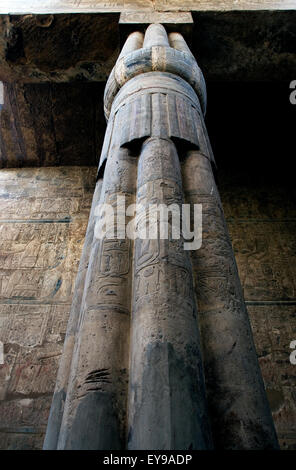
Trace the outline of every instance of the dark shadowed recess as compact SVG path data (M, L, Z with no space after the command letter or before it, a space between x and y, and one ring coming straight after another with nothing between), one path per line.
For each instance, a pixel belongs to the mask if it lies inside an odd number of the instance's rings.
M295 194L295 175L294 171L296 106L291 104L289 98L291 91L288 82L270 83L266 82L248 83L210 83L208 85L208 106L206 122L217 165L217 174L218 184L231 179L231 184L239 186L243 183L253 186L269 183L275 185L284 185Z
M104 82L85 82L81 83L65 83L19 84L5 84L4 103L0 112L0 168L16 167L57 166L78 165L95 166L98 162L106 125L103 113L103 98Z
M103 97L104 83L87 83L55 84L26 84L18 89L13 84L8 86L4 105L1 111L1 167L49 166L62 165L96 165L99 158L106 126L103 110ZM285 182L292 181L294 177L292 170L295 156L295 131L296 105L291 104L289 98L291 91L288 82L208 82L208 106L206 121L218 168L217 176L234 173L244 175L249 184L259 178Z

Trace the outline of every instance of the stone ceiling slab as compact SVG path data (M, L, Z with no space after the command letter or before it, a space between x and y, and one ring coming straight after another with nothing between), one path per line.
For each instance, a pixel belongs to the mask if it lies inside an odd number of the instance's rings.
M126 0L109 1L91 0L43 0L42 2L39 0L1 0L0 13L7 14L23 14L34 13L38 14L57 13L89 13L112 12L118 12L135 10L156 11L220 11L243 10L284 10L295 9L295 0Z

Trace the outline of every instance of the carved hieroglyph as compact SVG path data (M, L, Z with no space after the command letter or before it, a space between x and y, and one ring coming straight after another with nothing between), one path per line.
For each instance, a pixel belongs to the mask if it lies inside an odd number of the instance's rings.
M203 76L183 37L177 33L168 34L160 24L149 25L145 35L137 31L129 36L107 82L104 103L108 124L98 172L98 181L76 286L64 351L58 376L44 448L49 449L144 449L277 448L277 441L253 342L234 257L211 167L214 161L203 118L206 107L206 91ZM184 202L203 205L203 240L201 249L191 252L184 250L183 239L174 239L171 235L172 226L169 220L169 238L141 239L94 237L94 227L103 234L103 222L95 218L95 208L99 202L116 205L118 195L124 197L127 205L137 202L136 229L140 230L147 222L145 209L150 203L181 206Z

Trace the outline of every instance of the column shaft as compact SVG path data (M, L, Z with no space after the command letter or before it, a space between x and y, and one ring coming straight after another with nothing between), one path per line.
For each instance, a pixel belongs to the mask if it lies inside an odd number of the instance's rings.
M126 217L115 223L115 237L110 234L110 218L99 217L94 228L93 207L85 248L83 252L81 273L77 280L67 336L44 448L75 449L208 449L212 447L212 433L215 448L230 449L277 448L277 441L261 375L233 252L211 166L214 161L202 114L206 108L206 90L203 75L182 36L176 32L168 35L162 25L148 26L145 36L137 32L130 35L108 79L104 97L105 114L109 120L101 156L98 175L104 177L99 204L107 204L124 217L125 208L136 200L136 225L138 238L134 242L123 232L130 220ZM174 215L178 212L180 226L184 197L189 205L202 204L203 224L201 248L189 253L184 247L184 240L181 234L176 238ZM152 203L154 215L160 210L160 222L164 222L162 210L168 211L168 233L164 235L158 222L157 236L143 233ZM118 207L118 197L124 200L124 207ZM99 185L93 203L98 201Z
M202 338L207 395L215 447L226 449L265 449L277 447L277 440L258 362L247 311L244 300L234 255L210 161L205 155L197 151L188 152L182 167L184 188L186 201L191 204L202 204L203 219L202 238L202 245L200 249L192 252L192 260L195 277L195 287L199 312L199 321Z
M94 194L84 243L75 284L73 298L69 317L62 355L57 376L55 389L52 404L48 421L47 429L44 444L44 450L55 450L57 446L63 414L67 391L72 358L79 320L86 275L94 233L95 223L96 219L94 215L95 210L100 199L102 184L102 178L97 182Z
M188 251L184 251L183 239L172 239L172 221L168 220L168 239L160 239L161 229L158 225L157 239L136 238L134 261L134 280L129 407L129 449L207 449L212 445L207 418L204 381L195 300L193 291L192 272ZM149 206L151 203L173 207L181 212L183 197L180 167L177 151L172 141L158 138L150 138L143 145L138 167L137 204L138 233L146 226Z
M130 240L104 237L99 239L95 236L93 242L85 285L82 312L77 342L73 357L72 368L58 447L60 449L119 449L124 447L125 436L126 395L127 391L128 371L131 276L132 245ZM116 206L118 196L124 197L127 203L132 202L136 182L135 161L134 157L130 157L127 149L121 149L115 145L107 162L100 203ZM99 236L104 227L99 224L96 228ZM115 235L117 228L115 219Z

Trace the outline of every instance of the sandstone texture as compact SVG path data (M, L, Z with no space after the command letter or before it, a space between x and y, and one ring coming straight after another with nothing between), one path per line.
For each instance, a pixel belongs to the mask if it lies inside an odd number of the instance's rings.
M59 362L63 347L76 273L78 268L93 190L96 168L68 168L18 169L1 170L1 218L6 221L23 220L28 222L16 225L15 239L9 238L10 247L7 251L1 248L1 258L10 259L1 274L1 340L5 345L6 365L0 366L1 380L1 449L38 449L42 448ZM296 323L295 292L293 286L293 276L288 277L283 288L282 273L288 272L294 264L295 250L292 255L295 218L292 205L286 205L286 186L277 187L248 185L247 178L240 176L240 188L234 183L235 175L222 175L222 169L219 177L224 181L219 187L233 245L250 318L257 352L279 439L282 449L296 449L296 428L295 367L289 361L290 352L289 343L296 338ZM30 264L19 262L31 239L36 239L37 245L42 246L41 230L46 230L46 237L51 233L49 244L54 252L63 242L66 247L73 240L71 249L66 252L66 259L59 262L74 263L75 269L68 274L72 287L72 291L55 302L55 296L48 300L40 300L36 290L36 281L52 270L42 262L43 271ZM260 284L262 269L256 258L259 247L275 241L274 237L281 240L281 255L276 259L264 249L265 281L261 281L260 291L256 286ZM21 292L19 287L7 289L8 282L15 277L23 278ZM3 244L13 224L0 222ZM67 223L32 223L32 220L67 220L67 216L73 219ZM260 230L254 220L265 218L268 213L268 222L261 222L261 227L272 227L272 237L269 230ZM57 284L59 278L63 276L57 267L51 287ZM55 227L67 226L57 239ZM262 205L263 191L268 195L269 203ZM35 300L22 299L30 290L29 296L35 295ZM9 188L10 198L4 196ZM77 229L79 244L75 242ZM239 233L241 242L236 242ZM274 292L274 284L279 286ZM253 246L250 251L250 238ZM251 270L245 266L254 266ZM34 286L29 279L34 279ZM36 248L33 254L36 259ZM75 255L72 247L76 247Z
M1 449L33 449L42 447L59 362L63 347L76 276L85 234L93 191L96 167L62 167L57 168L16 169L0 170L1 190L0 203L1 207L0 236L1 240L0 339L4 344L5 364L0 366L1 386L0 397Z
M290 154L288 130L271 116L282 116L260 94L259 84L252 95L252 84L258 80L277 84L284 79L283 94L292 117L288 86L295 69L295 11L233 11L247 8L247 2L217 2L208 8L219 12L205 11L205 2L141 2L104 2L103 14L99 5L84 1L69 6L70 11L80 8L81 15L60 14L61 2L45 2L40 12L36 2L12 15L5 5L0 7L0 76L4 90L0 113L0 340L4 345L4 364L0 366L0 449L36 449L47 448L188 448L191 434L196 437L190 448L238 448L268 448L277 446L264 391L265 387L281 448L296 450L296 426L295 365L290 364L290 342L296 340L295 247L295 192L284 164L274 165L268 156L278 154L288 169ZM98 201L114 204L117 196L125 196L129 202L195 202L204 204L204 245L188 258L175 242L94 240L95 206ZM123 21L132 22L134 4L143 10L141 32L155 12L182 10L191 52L179 34L167 34L159 27L135 34L117 58L127 33ZM214 93L209 103L210 120L203 121L207 103L204 79L195 57ZM290 3L265 1L266 10L290 10ZM236 82L249 82L249 98L236 95ZM222 92L231 90L232 124L225 120L229 103ZM207 123L217 162L217 189L212 170L216 165L205 124ZM248 107L248 98L254 108L241 120L237 119ZM252 2L248 10L260 10L258 2ZM192 12L193 24L188 20L188 10ZM187 406L179 406L185 394ZM108 77L103 110L103 91ZM108 433L99 423L108 423ZM255 145L254 132L261 142Z

